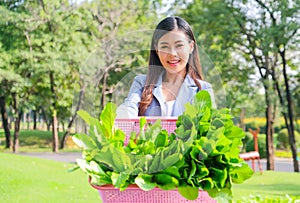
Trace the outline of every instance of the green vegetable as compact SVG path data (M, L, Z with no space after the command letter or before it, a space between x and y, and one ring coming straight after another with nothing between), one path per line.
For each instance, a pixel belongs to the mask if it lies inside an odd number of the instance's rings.
M166 190L177 188L179 193L188 200L197 200L199 190L206 190L210 196L219 200L230 200L232 195L231 188L232 183L241 183L252 176L253 172L249 166L239 156L239 148L245 133L233 123L229 108L213 109L209 94L205 91L201 91L195 95L194 104L186 104L186 111L178 117L175 133L170 134L162 128L160 119L149 125L144 117L140 119L140 134L131 133L128 145L124 146L125 133L114 126L116 115L116 105L112 103L107 104L102 112L99 120L92 117L85 111L79 111L78 115L85 121L89 128L88 134L77 134L73 136L74 142L83 149L83 159L77 159L77 165L72 170L79 168L89 175L93 184L100 185L111 184L123 191L131 184L135 184L143 190L148 191L156 187Z

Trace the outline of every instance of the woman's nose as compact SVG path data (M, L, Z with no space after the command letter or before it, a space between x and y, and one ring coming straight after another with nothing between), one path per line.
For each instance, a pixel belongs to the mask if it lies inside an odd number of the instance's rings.
M177 52L175 48L170 48L169 51L169 55L176 56L177 54Z

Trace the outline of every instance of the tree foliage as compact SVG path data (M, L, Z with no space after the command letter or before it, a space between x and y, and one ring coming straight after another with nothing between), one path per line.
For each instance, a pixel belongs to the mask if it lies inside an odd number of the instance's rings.
M284 0L282 1L262 1L258 0L252 1L214 1L195 0L188 5L187 9L183 11L183 15L194 25L198 38L204 45L214 59L216 66L220 68L226 82L227 87L249 86L249 84L253 87L246 91L258 91L257 81L260 81L264 91L266 105L267 131L267 137L268 169L273 169L273 135L274 129L273 124L278 98L287 98L280 100L281 109L289 109L282 113L286 119L293 117L292 104L289 91L289 82L291 75L287 75L287 68L294 69L297 62L293 57L289 57L293 52L299 50L297 43L299 40L299 20L298 22L300 2ZM231 101L240 101L240 105L248 100L243 98L242 94L238 94L232 93L242 99L235 99ZM291 145L295 144L291 135ZM293 126L291 121L286 124Z

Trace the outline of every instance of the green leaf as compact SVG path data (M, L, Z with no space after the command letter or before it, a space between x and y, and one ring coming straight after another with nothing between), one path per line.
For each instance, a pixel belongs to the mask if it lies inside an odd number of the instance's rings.
M209 171L207 167L202 163L199 163L196 165L197 169L195 176L198 182L202 181L200 180L202 179L207 176L208 176L210 172Z
M181 177L181 175L179 171L179 168L175 166L170 166L172 167L169 167L166 169L160 172L171 176L172 176L178 179L182 178Z
M207 190L208 194L218 202L227 203L232 202L232 193L230 185L229 185L224 188L220 189L215 188Z
M152 162L149 168L149 173L154 173L160 171L162 168L162 170L166 169L161 166L161 161L163 158L163 153L162 151L158 151L157 154L155 154Z
M195 162L192 160L191 161L191 165L190 172L189 176L187 180L188 183L191 183L191 180L195 174L197 169Z
M151 190L156 187L156 183L154 182L152 182L153 176L154 175L144 174L139 174L135 179L135 185L136 183L139 187L145 191L147 191Z
M199 91L195 96L194 104L197 108L199 113L200 112L204 109L207 108L211 109L212 108L212 104L211 100L210 95L207 91L203 90L201 91Z
M231 139L238 138L244 138L245 136L245 135L244 131L240 128L236 126L232 126L232 127L229 133L227 134L228 133L224 134L228 137L227 138Z
M116 108L117 108L115 104L113 103L108 103L104 108L102 112L101 113L100 117L101 123L102 124L101 127L102 131L104 132L106 137L112 137L113 133L114 124L116 116Z
M167 146L168 142L168 135L167 131L164 130L160 132L157 136L154 143L155 143L156 148L163 147Z
M85 134L76 134L72 136L72 140L73 140L75 144L84 149L93 149L97 148L97 146L95 142L92 138Z
M194 116L195 118L197 114L197 110L195 106L189 103L186 103L185 106L185 110L184 114L188 115L193 118Z
M161 123L160 119L159 119L154 122L156 123L150 124L148 125L145 132L145 139L149 141L154 142L155 139L158 134L161 133L162 129Z
M131 160L129 156L123 151L111 145L107 146L106 146L102 149L96 153L94 157L95 161L105 164L113 169L113 171L119 172L123 172L124 171L132 168Z
M147 121L145 117L141 117L139 121L140 129L140 133L138 138L141 140L145 140L146 139L145 136L145 126L147 123Z
M85 122L88 126L89 124L89 135L94 139L95 137L95 141L97 138L100 143L104 141L106 141L106 136L105 138L104 134L101 129L100 125L100 121L99 121L91 116L90 115L89 113L83 110L79 110L77 113Z
M125 182L129 179L129 174L127 172L123 172L119 173L112 172L111 179L114 186L121 189L121 190L126 188L128 185L129 184Z
M198 198L199 190L199 189L194 187L188 186L181 186L179 187L178 188L178 192L184 197L189 200L196 200Z
M90 178L91 178L91 182L92 184L101 186L102 185L108 185L112 184L112 181L110 176L108 175L103 175L93 174L89 174Z
M240 167L235 167L229 171L230 175L230 176L233 183L242 183L246 180L250 178L253 174L254 173L252 169L251 169L247 163L243 162L242 162Z
M175 177L165 174L154 174L154 179L159 187L165 190L169 190L174 189L179 185L179 181Z
M214 188L214 183L211 177L205 177L207 178L203 178L200 182L202 186L201 186L205 191L206 189L206 191L211 189Z
M87 112L83 110L79 110L78 112L77 110L77 113L85 122L86 123L89 125L90 125L90 119L91 117L88 112Z
M166 159L161 160L161 165L164 167L162 168L167 168L181 160L183 156L181 153L177 153L170 155L165 158Z
M228 173L226 167L225 169L211 168L210 170L212 178L215 184L214 184L217 188L221 189L219 188L224 188L224 187L226 183L226 181L228 177Z

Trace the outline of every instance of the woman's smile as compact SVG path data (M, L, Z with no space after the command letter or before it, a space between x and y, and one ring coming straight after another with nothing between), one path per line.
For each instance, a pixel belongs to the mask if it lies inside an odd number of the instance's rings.
M174 60L175 59L167 61L169 65L174 67L179 65L181 61L180 59L176 59Z
M167 72L174 73L182 73L182 75L186 75L186 66L188 62L190 54L193 51L194 43L189 40L186 36L184 32L181 31L177 29L167 33L160 38L157 44L157 53L159 58L162 65L166 70Z

